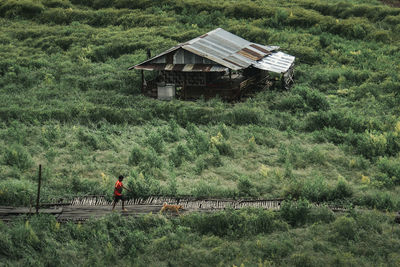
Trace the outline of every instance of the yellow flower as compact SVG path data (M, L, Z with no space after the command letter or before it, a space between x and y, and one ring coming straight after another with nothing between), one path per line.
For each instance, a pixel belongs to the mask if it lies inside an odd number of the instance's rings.
M359 50L355 51L350 51L350 54L355 55L360 55L361 53L361 51Z
M395 132L398 134L400 134L400 121L398 121L395 126Z
M222 132L217 132L219 133L215 136L213 136L210 138L210 142L212 145L216 145L220 144L223 138L222 134L220 133Z
M361 175L361 182L364 184L370 184L370 178L367 176Z
M263 177L268 177L268 173L270 172L270 168L266 166L263 164L262 163L259 171L260 173Z
M356 164L356 160L355 159L351 159L349 162L349 167L351 167L351 168L355 166Z
M253 135L249 140L250 145L251 144L255 144L255 138Z

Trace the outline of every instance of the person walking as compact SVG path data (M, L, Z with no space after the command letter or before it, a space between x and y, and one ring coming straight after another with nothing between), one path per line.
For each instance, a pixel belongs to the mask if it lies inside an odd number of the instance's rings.
M122 202L122 211L127 211L124 206L124 202L125 200L123 195L122 194L122 190L125 189L128 191L132 191L130 190L124 186L122 182L124 178L124 176L120 175L118 178L117 182L115 183L114 192L114 197L112 211L114 211L114 209L118 201L121 200Z

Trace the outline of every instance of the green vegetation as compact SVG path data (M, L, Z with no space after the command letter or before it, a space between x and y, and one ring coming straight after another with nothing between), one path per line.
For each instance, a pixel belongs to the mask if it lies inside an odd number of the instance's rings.
M111 196L113 184L120 173L127 176L126 184L134 189L129 196L134 197L158 194L173 196L283 198L290 199L277 214L261 211L234 211L205 215L193 214L170 220L152 216L129 220L115 216L83 225L57 225L51 217L30 218L28 224L22 220L8 227L1 223L0 257L6 264L55 265L115 263L146 265L255 265L260 264L297 266L324 265L398 265L399 233L396 225L391 231L392 213L400 209L400 95L400 9L387 6L376 0L313 0L240 0L219 1L215 0L2 0L0 8L0 205L30 205L34 200L38 164L43 164L43 202L68 195L101 194ZM140 96L140 73L126 69L145 59L147 47L154 54L202 34L219 26L253 42L280 46L283 51L296 56L295 85L289 92L275 88L260 92L240 103L226 103L217 98L210 100L162 102ZM309 202L354 206L378 211L335 216L326 209L312 209ZM398 1L386 1L396 6Z
M0 222L1 237L0 242L0 256L3 264L44 266L51 265L65 266L70 265L107 265L120 264L126 266L241 266L314 266L383 265L396 266L399 260L400 230L398 225L392 226L393 218L377 211L353 212L346 216L335 217L331 211L325 207L313 208L305 201L297 203L286 203L282 214L270 211L247 209L237 211L231 210L204 215L195 213L175 218L167 218L163 216L150 214L139 218L127 218L114 213L100 220L93 220L83 224L60 224L51 216L35 216L31 218L22 218L10 227Z

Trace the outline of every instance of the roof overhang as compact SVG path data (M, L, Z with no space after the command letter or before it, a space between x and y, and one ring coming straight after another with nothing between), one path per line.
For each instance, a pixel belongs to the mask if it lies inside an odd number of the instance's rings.
M277 52L269 55L260 60L253 64L254 67L260 69L273 72L280 73L284 73L288 71L294 63L295 57L284 53L282 52Z

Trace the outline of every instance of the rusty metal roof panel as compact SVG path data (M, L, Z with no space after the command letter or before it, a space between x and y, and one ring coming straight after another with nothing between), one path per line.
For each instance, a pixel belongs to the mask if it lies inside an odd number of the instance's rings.
M285 69L287 64L293 63L295 57L282 53L283 54L273 53L280 48L276 46L266 46L250 42L242 38L220 28L218 28L199 37L193 39L187 42L174 47L151 59L130 68L144 69L141 66L142 64L147 65L151 61L181 48L202 57L217 63L226 68L229 68L235 70L241 70L253 66L257 68L280 72Z
M277 52L271 54L259 61L255 64L252 65L255 67L264 70L280 73L284 73L289 70L289 69L293 64L295 57L284 53L282 52Z
M138 66L137 65L136 69L147 70L161 70L172 71L193 72L223 72L228 70L229 69L225 67L220 65L200 64L142 64Z

